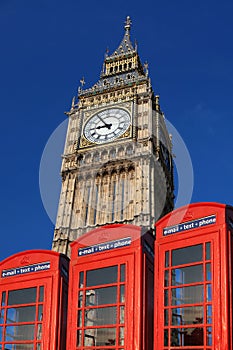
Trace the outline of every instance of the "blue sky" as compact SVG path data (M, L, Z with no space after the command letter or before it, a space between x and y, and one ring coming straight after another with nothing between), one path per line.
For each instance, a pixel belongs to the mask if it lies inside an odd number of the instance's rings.
M98 80L107 46L111 54L119 44L124 33L124 22L127 15L131 16L132 22L131 39L138 41L138 49L142 62L149 61L149 72L155 93L160 95L161 107L167 117L182 137L190 154L194 171L194 186L192 202L207 201L215 201L233 205L233 195L232 182L233 177L232 144L233 114L232 110L233 90L233 0L176 0L152 1L142 2L129 0L110 3L109 1L47 0L0 0L0 54L1 146L1 171L0 194L1 232L0 255L1 260L16 252L29 249L50 249L54 227L45 210L40 196L39 179L40 160L45 146L52 133L66 118L63 112L69 110L72 98L76 94L80 79L84 76L87 88ZM48 173L48 183L59 182L59 167L56 179ZM59 165L62 150L58 149L53 162Z

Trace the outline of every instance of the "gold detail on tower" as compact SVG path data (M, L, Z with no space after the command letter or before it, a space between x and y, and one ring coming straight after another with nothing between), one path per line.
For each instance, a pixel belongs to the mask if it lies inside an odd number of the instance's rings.
M88 147L94 145L94 143L93 143L88 140L83 136L82 135L80 143L80 147Z

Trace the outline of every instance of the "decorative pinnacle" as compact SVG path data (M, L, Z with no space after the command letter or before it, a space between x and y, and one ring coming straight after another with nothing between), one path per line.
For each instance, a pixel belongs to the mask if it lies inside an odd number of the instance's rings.
M144 63L144 70L146 74L147 77L148 75L148 71L149 65L147 61Z
M126 31L129 31L132 23L130 17L131 16L127 16L125 23L125 27L124 27Z
M84 76L80 81L80 82L82 86L83 87L85 83Z
M80 81L82 87L79 86L78 89L79 94L80 93L82 89L85 84L84 76Z

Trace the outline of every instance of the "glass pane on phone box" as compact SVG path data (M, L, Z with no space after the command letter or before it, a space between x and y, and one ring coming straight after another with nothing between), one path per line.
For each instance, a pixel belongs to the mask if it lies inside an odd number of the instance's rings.
M116 307L108 307L106 308L102 308L86 309L85 314L85 326L96 326L105 325L116 324L116 316L117 314Z
M125 307L124 306L120 306L120 324L123 324L125 321Z
M164 330L164 346L168 346L168 330Z
M39 323L37 326L37 334L36 338L37 340L41 340L42 338L42 324Z
M192 304L199 303L203 302L204 298L204 292L203 285L199 285L197 286L193 286L180 288L176 288L172 289L171 293L172 295L172 305Z
M78 310L78 316L77 325L78 327L82 327L82 310Z
M15 305L22 304L35 303L36 301L36 293L37 291L35 287L31 288L21 289L17 290L9 291L8 296L8 305Z
M206 287L206 301L209 302L212 300L212 289L211 284L207 284Z
M34 338L34 332L35 326L33 325L19 325L17 326L7 326L6 329L6 341L10 341L27 340L33 340Z
M170 253L171 252L167 251L165 253L165 267L169 267L169 259Z
M15 323L35 321L36 315L36 307L34 306L24 306L26 307L9 308L7 311L7 318L6 323L10 324L11 323Z
M182 248L176 249L172 251L172 266L187 264L194 262L202 261L203 259L203 245L201 244L197 245Z
M96 328L94 329L89 329L85 330L85 334L84 343L85 346L112 346L116 344L116 328Z
M123 303L125 302L125 285L121 285L120 288L120 302Z
M206 280L210 281L212 277L211 276L211 265L212 264L208 263L206 265Z
M0 310L0 324L4 323L4 317L5 309L1 309L3 310Z
M206 250L205 248L206 254L206 258L205 256L206 260L210 260L211 258L211 244L212 243L208 242L206 244Z
M86 293L86 298L85 305L88 306L94 306L102 305L113 304L117 302L117 287L113 287L108 287L95 289L87 290Z
M39 291L39 302L43 302L44 300L44 286L40 286Z
M124 282L125 280L125 264L122 264L120 267L120 282Z
M164 293L164 305L167 306L169 305L169 290L165 290Z
M124 344L124 339L125 341L124 336L124 327L120 327L119 332L120 330L119 335L119 343L122 347Z
M85 292L81 291L80 290L78 297L78 307L82 307L83 303L83 293Z
M164 325L167 326L168 326L169 315L169 311L170 310L166 309L164 311Z
M204 344L204 332L202 327L196 327L194 328L177 328L171 329L171 346L180 346L178 347L185 346L203 346Z
M83 271L79 273L79 288L83 288L84 278L84 272Z
M212 323L212 305L207 305L206 313L207 323L210 324Z
M5 306L6 292L4 292L6 291L2 292L2 295L1 306Z
M204 320L203 307L201 306L196 306L192 307L176 308L171 310L172 314L171 317L172 321L172 325L179 325L198 324L202 324Z
M207 327L207 344L208 346L212 345L212 327Z
M42 321L43 319L43 305L39 305L38 308L38 321Z
M169 286L169 270L165 270L164 280L164 284L165 288L167 286Z
M82 330L78 330L77 333L76 346L81 346L82 344Z
M0 350L2 349L3 350L34 350L34 344L7 344L3 347L5 348L1 348L1 347L0 345ZM36 348L36 350L40 349L42 348Z
M201 263L200 265L196 265L182 268L177 268L172 270L172 275L171 273L172 279L172 285L174 286L178 286L182 284L189 284L203 281L203 266Z
M117 282L117 274L118 266L109 266L111 267L107 267L99 269L91 270L87 271L86 276L86 285L87 287L92 286L102 285L105 284L109 284Z

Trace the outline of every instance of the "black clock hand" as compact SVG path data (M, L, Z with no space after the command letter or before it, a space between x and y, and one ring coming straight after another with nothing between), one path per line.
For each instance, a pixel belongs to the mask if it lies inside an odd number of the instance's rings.
M110 129L112 125L113 124L108 124L106 123L105 125L101 125L94 128L89 129L92 130L94 130L103 128L107 128Z
M106 127L109 129L111 128L112 124L107 124L106 122L106 124L101 126L97 126L96 129L100 129Z
M99 118L102 123L103 121L103 124L108 125L102 118L99 114L98 117Z

